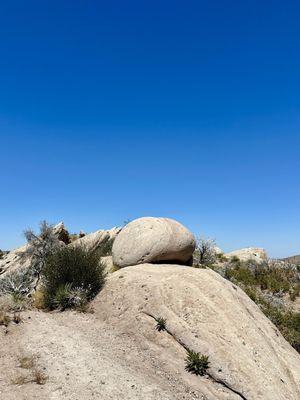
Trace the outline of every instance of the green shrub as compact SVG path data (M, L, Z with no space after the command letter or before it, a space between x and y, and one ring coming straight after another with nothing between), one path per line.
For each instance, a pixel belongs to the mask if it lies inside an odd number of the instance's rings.
M238 261L231 261L226 267L224 276L235 283L240 284L240 283L247 286L255 286L261 289L262 291L267 290L273 294L280 293L290 293L290 297L293 301L300 295L300 287L298 273L296 269L272 262L258 264L253 261Z
M235 256L232 256L230 259L231 263L239 264L240 262L240 261L239 257Z
M187 353L186 364L186 368L188 371L197 375L204 376L208 370L209 366L208 356L201 354L191 350L188 350Z
M230 268L227 268L225 272L225 278L235 282L242 283L246 285L254 285L255 283L255 278L252 272L248 268L244 267L239 264L237 264Z
M216 253L216 257L219 262L227 262L228 260L228 258L223 254L225 253Z
M51 254L47 259L41 275L42 279L44 296L44 302L46 307L51 309L58 308L64 309L79 306L85 301L89 301L99 292L103 285L105 280L104 267L99 261L99 256L88 251L80 247L64 247Z
M300 353L300 312L294 312L283 307L276 306L265 300L260 296L258 296L258 303L260 307L264 313L279 330L288 342Z

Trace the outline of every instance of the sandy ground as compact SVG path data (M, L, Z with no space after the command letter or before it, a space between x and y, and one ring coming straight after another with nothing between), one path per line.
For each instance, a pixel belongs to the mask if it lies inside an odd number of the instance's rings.
M190 386L184 384L180 378L181 372L177 377L175 372L167 369L167 360L163 361L156 358L145 348L143 353L130 337L120 335L92 314L84 314L72 312L56 313L48 313L34 311L23 313L23 322L17 325L11 324L7 329L1 326L0 373L0 397L7 400L60 399L84 400L95 399L159 399L163 400L172 399L206 399L199 389L199 384L198 380L205 379L192 376L187 378L197 382ZM12 382L21 375L26 376L30 375L29 371L20 367L19 357L33 356L37 358L36 365L49 377L45 385L39 385L34 382L17 385Z

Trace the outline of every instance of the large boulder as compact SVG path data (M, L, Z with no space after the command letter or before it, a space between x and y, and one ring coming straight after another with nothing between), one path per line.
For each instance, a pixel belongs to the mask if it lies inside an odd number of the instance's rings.
M176 262L180 264L188 263L192 256L196 244L194 236L190 231L178 222L171 219L165 218L144 217L135 220L126 225L115 239L112 250L113 258L113 263L118 267L125 267L144 263L171 262Z
M245 248L233 251L226 254L224 255L228 258L236 257L240 259L242 261L254 261L260 264L267 261L268 260L268 256L266 252L263 248L258 248L248 247L250 248Z
M149 264L145 264L122 269L110 275L104 288L94 301L93 305L95 316L111 327L111 332L125 339L130 339L131 347L124 355L129 365L137 365L147 381L149 376L156 376L157 386L161 376L170 381L170 389L178 392L176 399L191 398L181 392L182 388L188 388L188 392L195 395L194 399L225 400L300 400L300 356L283 337L278 330L251 299L239 288L210 269L197 269L174 265L163 265L159 267ZM207 376L196 376L185 371L186 348L209 356L210 365ZM167 331L158 332L155 328L158 318L165 318ZM143 361L138 361L138 355L142 355Z

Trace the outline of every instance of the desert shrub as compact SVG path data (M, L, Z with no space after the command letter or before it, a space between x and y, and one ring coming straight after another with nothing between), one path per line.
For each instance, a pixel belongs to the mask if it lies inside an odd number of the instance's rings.
M196 266L209 266L213 264L217 261L217 254L215 250L215 241L212 239L207 239L204 237L200 237L197 241L196 249L195 250L193 256L193 265Z
M234 264L232 267L226 268L225 274L225 278L230 280L234 282L242 283L246 285L254 285L255 283L255 278L253 274L248 268L244 267L239 264Z
M295 265L285 262L281 262L270 260L260 265L253 261L244 262L230 261L225 267L225 272L223 276L241 287L251 299L255 302L278 329L289 343L300 353L300 313L292 310L287 307L284 299L283 294L288 293L293 302L300 296L300 289L299 272Z
M82 288L83 287L78 287L73 289L71 284L67 283L64 285L59 286L56 292L53 302L56 308L63 310L70 308L74 308L82 311L85 305L87 304L88 300L87 298L88 296L87 290Z
M228 261L228 258L223 254L225 253L216 253L216 259L220 262L224 262Z
M258 287L264 291L266 290L274 294L290 293L291 299L295 300L300 293L299 274L295 266L288 264L270 261L259 264L254 261L231 261L226 265L224 277L238 284L241 283L245 285L250 285Z
M81 247L64 247L59 249L49 256L43 269L41 275L44 294L44 298L45 306L50 309L59 308L63 309L73 307L80 305L85 301L89 301L99 292L103 285L105 280L104 267L99 261L99 256L86 250Z
M238 257L235 255L231 257L230 260L232 263L239 263L240 261L239 257Z
M158 317L156 320L157 323L156 328L159 331L164 331L166 328L166 319L162 318L163 317Z
M209 360L208 362L209 357L191 350L187 350L186 367L188 371L197 375L204 376L206 373L209 367Z
M25 296L16 296L12 294L5 294L0 296L0 311L11 312L18 312L32 308L31 307L31 299Z
M30 268L36 281L35 288L39 281L40 275L43 268L45 264L47 257L54 251L62 246L62 242L60 241L58 236L55 232L53 225L49 224L45 220L40 223L40 234L35 234L31 229L25 230L24 234L26 239L28 243L26 250L18 253L21 259L30 259Z
M268 302L266 302L260 299L261 304L261 308L264 313L276 326L288 342L300 353L300 312L293 312L284 308L277 307Z
M2 295L9 294L13 295L16 299L19 297L24 297L28 295L32 289L33 283L35 279L35 268L24 268L22 269L18 269L6 275L0 279L0 296Z

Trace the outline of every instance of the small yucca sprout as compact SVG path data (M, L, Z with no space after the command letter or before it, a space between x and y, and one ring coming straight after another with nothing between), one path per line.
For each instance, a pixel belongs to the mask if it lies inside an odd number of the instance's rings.
M158 317L156 320L157 323L156 328L159 331L164 331L166 328L166 319L162 318L163 317Z
M204 376L206 373L209 367L209 363L208 359L209 357L200 353L190 350L187 351L186 366L186 370L192 373L197 375Z

